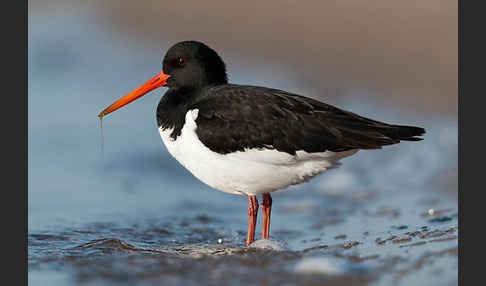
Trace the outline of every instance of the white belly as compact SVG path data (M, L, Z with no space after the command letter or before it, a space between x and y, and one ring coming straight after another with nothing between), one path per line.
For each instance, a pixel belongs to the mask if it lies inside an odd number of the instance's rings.
M262 150L256 149L250 149L227 154L220 154L212 151L201 142L196 133L197 126L195 120L199 111L195 109L188 112L185 117L185 123L180 134L175 141L170 136L172 129L159 130L162 139L170 154L175 158L198 179L215 189L228 193L254 195L271 192L295 184L302 183L336 165L337 160L355 153L359 150L351 150L343 152L336 152L308 153L304 151L297 151L294 156L284 152L266 149Z

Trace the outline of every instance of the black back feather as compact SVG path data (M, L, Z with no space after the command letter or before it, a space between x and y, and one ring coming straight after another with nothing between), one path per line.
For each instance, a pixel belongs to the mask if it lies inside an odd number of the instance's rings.
M197 127L196 133L203 144L213 151L223 154L239 151L243 151L248 148L260 148L275 149L292 154L299 150L303 150L307 152L342 151L354 149L378 149L384 146L398 143L402 140L409 141L418 141L423 139L416 137L425 134L424 128L389 124L369 119L310 98L304 97L279 90L261 87L226 84L207 88L203 90L193 101L187 104L185 110L198 109L199 111L196 121Z

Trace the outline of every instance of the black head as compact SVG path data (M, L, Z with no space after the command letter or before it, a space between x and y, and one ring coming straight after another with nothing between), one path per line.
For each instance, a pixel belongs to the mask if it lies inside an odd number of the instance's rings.
M169 49L164 58L163 63L163 70L153 78L133 91L116 101L104 110L98 115L100 118L124 106L154 89L164 86L169 87L169 91L179 90L190 91L195 90L210 85L218 85L227 83L227 78L225 64L216 52L201 42L191 41L184 41L176 44Z
M171 89L177 89L181 88L194 89L200 88L209 85L217 85L227 83L227 78L225 64L218 54L212 49L203 43L195 41L184 41L176 44L169 49L166 54L163 61L163 72L171 77L167 81L167 86Z

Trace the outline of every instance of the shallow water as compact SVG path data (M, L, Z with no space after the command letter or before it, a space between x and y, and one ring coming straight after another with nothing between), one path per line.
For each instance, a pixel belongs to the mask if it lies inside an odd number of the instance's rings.
M35 285L47 275L64 277L58 285L81 283L91 285L132 284L142 285L173 284L196 285L203 281L208 284L239 285L253 283L314 285L318 284L347 285L351 282L355 285L389 285L390 281L404 285L448 285L457 281L457 204L454 199L438 194L424 195L417 191L386 194L371 190L339 195L300 190L295 192L275 193L270 241L257 240L248 250L244 248L246 220L245 201L236 197L233 202L215 201L207 203L188 200L160 210L143 211L140 215L115 214L100 216L77 226L67 223L40 230L29 230L29 281Z
M85 15L76 10L52 15L45 11L29 11L29 135L28 256L29 285L239 285L256 284L279 285L457 285L458 210L457 205L457 117L453 115L430 115L417 113L371 100L358 90L345 90L342 98L328 98L330 103L376 119L396 123L424 126L428 131L423 142L407 142L375 151L362 151L342 161L343 165L304 184L274 193L270 241L257 241L248 250L244 247L247 223L247 198L215 191L201 183L169 156L158 135L154 111L163 91L156 92L103 119L104 153L100 151L100 135L98 114L106 105L148 79L160 69L160 47L145 48L100 24L94 14ZM277 69L273 74L262 79L267 85L314 96L316 91L296 89L289 81L284 84ZM232 67L231 78L238 82L248 82L249 71ZM257 238L261 236L259 216Z

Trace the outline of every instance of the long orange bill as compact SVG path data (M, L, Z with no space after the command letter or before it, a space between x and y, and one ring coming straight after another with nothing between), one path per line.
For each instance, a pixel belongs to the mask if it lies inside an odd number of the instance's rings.
M130 93L121 98L108 107L97 116L101 118L104 116L124 106L138 98L155 89L167 85L167 80L170 76L161 71L160 73L153 78Z

